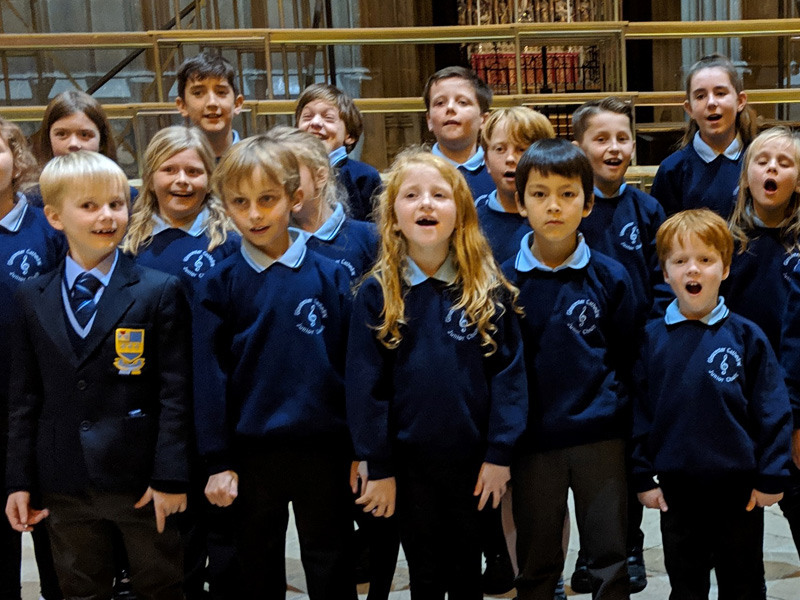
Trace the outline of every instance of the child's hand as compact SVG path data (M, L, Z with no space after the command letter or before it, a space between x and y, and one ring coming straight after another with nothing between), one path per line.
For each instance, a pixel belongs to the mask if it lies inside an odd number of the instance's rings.
M354 461L351 463L350 484L353 494L357 494L359 490L359 482L360 480L361 489L364 489L368 482L368 476L367 461Z
M492 504L493 508L497 508L501 500L507 489L507 484L510 479L510 467L495 465L484 461L481 467L473 494L475 496L480 496L478 510L482 510L486 505L491 495L492 497Z
M667 512L668 508L662 491L660 487L658 487L636 495L643 506L654 509L659 509L663 512Z
M784 493L772 494L767 494L754 489L751 491L751 497L746 507L746 511L750 512L757 506L761 508L771 506L780 501L783 497Z
M238 495L238 474L230 469L210 476L205 489L205 494L210 503L217 506L224 507L230 506Z
M155 512L157 529L158 533L162 533L165 527L166 517L176 513L185 511L187 503L187 494L175 494L160 492L149 486L141 499L135 504L134 508L138 509L144 507L152 500Z
M391 517L394 513L395 509L396 491L396 484L394 476L388 478L368 481L361 496L355 502L363 507L364 512L372 513L376 517Z
M25 491L11 493L7 499L6 514L10 524L13 529L20 532L28 532L32 531L33 527L49 515L48 509L37 510L30 507L30 493Z
M795 465L800 470L800 429L798 429L793 431L792 438L792 458Z

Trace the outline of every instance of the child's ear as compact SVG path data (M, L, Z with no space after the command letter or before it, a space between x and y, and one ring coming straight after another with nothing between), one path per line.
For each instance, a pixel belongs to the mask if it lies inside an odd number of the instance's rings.
M737 113L741 112L745 107L747 103L747 96L746 92L742 91L737 94Z
M243 95L239 94L236 98L234 104L233 109L232 111L233 115L238 115L240 112L242 108L244 100Z
M48 221L53 228L60 231L64 230L63 224L60 219L60 216L57 210L51 205L45 203L44 208L44 213Z
M728 266L725 266L721 279L724 280L729 276L730 268L729 264Z
M580 144L577 140L573 140L571 143L575 146L579 148L580 148Z
M688 99L684 101L683 106L685 112L690 118L691 120L692 116L691 102Z
M426 112L426 121L428 129L429 132L433 132L433 126L431 118L429 112Z
M345 138L343 144L344 148L350 145L355 144L355 141L353 137L348 133Z
M294 212L299 211L305 198L304 192L302 188L298 188L292 197L290 210Z
M184 101L182 97L178 96L175 101L178 110L182 117L188 118L188 112Z
M519 214L523 217L527 217L527 212L525 207L519 196L519 193L515 191L514 195L515 201Z
M594 202L594 194L592 193L589 198L585 200L583 212L582 214L584 218L588 217L591 213L593 208Z

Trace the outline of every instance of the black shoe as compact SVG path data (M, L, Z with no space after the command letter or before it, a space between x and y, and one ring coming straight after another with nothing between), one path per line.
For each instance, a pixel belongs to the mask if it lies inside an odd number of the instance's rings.
M493 595L498 595L508 593L514 586L514 572L507 553L488 557L486 567L482 577L482 586L484 594Z
M565 588L565 583L562 575L559 579L556 587L554 596L554 600L567 600Z
M575 569L571 577L571 589L578 594L585 594L592 593L592 581L589 573L587 564L581 556L576 560Z
M126 570L121 570L116 577L113 589L113 596L114 600L136 600L136 596L133 592L131 582L128 574Z
M644 560L641 548L635 548L629 552L627 560L627 565L630 583L630 592L633 594L643 591L647 585L647 580Z

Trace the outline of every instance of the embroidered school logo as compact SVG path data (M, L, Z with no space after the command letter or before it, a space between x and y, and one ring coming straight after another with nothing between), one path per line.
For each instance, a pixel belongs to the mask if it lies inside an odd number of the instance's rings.
M583 335L587 335L596 329L598 321L600 317L600 310L596 303L590 299L581 299L573 303L566 312L568 327L576 333Z
M621 230L619 234L620 244L623 248L632 251L642 249L642 244L638 226L633 222L628 222Z
M734 350L728 347L721 347L717 349L708 357L707 362L710 366L708 373L714 380L723 383L730 383L737 379L739 375L738 367L741 367L742 360L739 354Z
M183 271L192 278L202 278L208 270L212 268L216 262L214 258L206 250L195 250L186 255L183 259Z
M11 256L5 265L9 268L9 275L14 279L21 282L31 278L37 277L41 272L43 263L41 258L38 253L31 249L18 250Z
M118 328L115 332L115 348L118 358L114 360L114 365L119 371L119 375L140 375L146 360L142 356L144 349L144 329L136 329Z
M335 261L346 268L350 274L351 280L357 276L357 272L354 266L350 262L343 258Z
M792 273L798 265L800 261L800 252L794 251L786 256L782 264L782 277L787 281L791 281Z
M295 310L294 314L297 319L296 327L302 332L311 335L319 335L325 328L324 321L328 315L327 311L323 304L315 298L309 298L302 301Z
M477 327L470 324L463 309L460 310L458 320L454 322L456 312L454 309L450 309L445 319L445 323L454 325L447 330L447 334L452 338L458 341L471 340L477 335Z

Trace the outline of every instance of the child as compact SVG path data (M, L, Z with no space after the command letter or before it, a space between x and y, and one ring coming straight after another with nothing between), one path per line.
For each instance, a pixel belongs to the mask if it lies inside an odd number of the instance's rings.
M137 263L178 276L185 284L190 297L195 285L217 262L238 251L241 237L235 232L221 202L210 192L209 179L215 167L214 157L207 139L199 129L180 126L164 128L154 136L146 150L142 184L142 195L132 211L130 226L121 249L136 258Z
M101 155L82 151L55 158L45 167L40 180L48 222L66 235L70 251L62 267L23 284L16 295L20 310L16 319L9 405L9 446L6 483L10 493L5 513L16 531L28 531L46 517L57 573L65 597L111 598L114 569L111 547L114 530L120 533L129 555L134 592L150 598L181 599L181 542L169 515L185 510L188 467L190 361L188 355L190 336L188 309L178 279L139 266L116 250L127 225L129 200L126 176L113 161ZM142 509L152 501L156 514Z
M522 237L531 230L527 220L518 213L516 201L515 170L520 157L531 144L539 139L554 138L555 132L548 118L537 111L525 107L500 108L491 114L485 123L481 144L485 154L486 167L496 188L486 196L475 200L481 227L489 242L496 260L501 264L518 252Z
M482 599L480 543L476 532L478 512L490 502L496 509L505 491L513 448L525 424L527 401L522 353L514 306L515 291L500 273L478 226L477 215L465 180L447 160L418 150L401 153L392 168L378 206L378 224L382 239L379 260L357 293L347 353L347 416L358 457L367 460L369 479L357 504L377 516L392 516L396 506L403 545L409 565L412 596L423 598Z
M206 135L217 161L226 150L239 141L239 133L231 127L233 118L240 113L245 98L237 92L234 67L219 54L211 51L205 51L183 62L177 73L177 92L176 105L181 115L191 124L200 128Z
M6 267L0 275L0 297L4 299L0 314L0 353L6 357L12 357L16 351L10 340L15 307L13 300L16 290L23 281L37 277L56 267L62 260L66 251L66 243L61 233L50 227L42 211L30 205L22 190L36 181L37 165L23 134L17 125L0 118L0 263ZM0 598L20 599L21 536L5 521L0 527ZM52 561L49 541L45 528L35 528L34 533L34 545L43 599L59 600L64 597L59 589ZM5 481L8 404L7 396L10 376L9 359L0 365L0 481Z
M54 157L81 150L98 152L115 161L117 160L117 149L110 123L100 103L90 95L77 90L70 90L55 97L46 108L39 131L34 136L34 153L41 168ZM40 207L44 205L37 185L29 189L26 193L30 204ZM136 198L138 191L131 186L130 191L132 203Z
M239 250L240 240L220 201L210 192L209 179L216 165L207 137L197 128L176 126L163 129L153 137L145 153L141 196L134 208L122 248L140 264L181 278L189 298L193 296L195 285L219 262ZM185 544L185 576L184 588L188 600L205 597L204 585L206 578L215 597L235 598L238 580L235 570L235 541L232 535L231 511L223 511L208 504L204 496L205 470L198 464L192 471L189 510L179 521Z
M683 107L690 119L689 127L683 139L681 148L661 162L650 192L662 205L668 216L683 209L706 207L727 218L733 210L743 151L757 132L753 110L746 106L747 98L740 75L730 60L717 53L702 58L691 67L686 78L686 99Z
M572 120L575 142L588 157L594 176L594 202L591 214L582 221L580 229L590 247L616 259L626 267L633 283L635 292L645 306L651 308L657 297L665 306L673 297L664 284L655 249L655 235L665 217L663 208L654 198L636 188L625 183L625 175L635 149L635 142L632 132L632 109L630 104L614 97L609 97L602 100L586 102L573 113Z
M289 127L276 127L269 131L271 138L288 148L294 153L299 163L303 200L300 206L292 214L292 223L307 234L307 247L339 263L347 269L354 284L373 265L377 252L378 240L375 225L347 217L346 200L332 173L324 144L312 135Z
M715 567L720 598L763 598L763 508L780 500L788 475L791 416L788 397L779 365L766 337L755 324L730 312L718 294L721 281L728 276L734 242L724 220L709 210L689 210L668 218L657 233L657 250L666 279L677 296L663 318L648 323L640 356L642 365L634 408L633 475L640 501L647 507L661 510L661 528L665 561L674 598L708 598L710 569Z
M201 281L194 302L195 414L198 448L208 467L207 498L216 506L228 506L236 500L240 519L237 535L245 589L252 598L283 598L286 592L285 543L289 501L293 504L309 595L312 599L355 600L356 594L349 548L353 530L349 481L352 451L344 415L344 351L350 307L349 277L343 267L305 248L306 237L289 228L290 214L302 203L299 166L293 153L264 134L243 140L224 155L213 176L212 186L243 237L241 251L223 261Z
M552 598L564 565L562 535L569 487L573 490L579 532L596 598L628 598L628 584L626 561L626 481L625 454L627 386L632 363L633 345L642 310L631 290L630 278L622 264L590 249L577 229L592 210L593 171L587 158L577 147L564 140L538 140L522 156L516 170L517 197L520 213L528 219L533 231L524 238L518 255L503 266L513 284L520 288L520 305L526 316L521 320L531 406L525 435L512 469L514 519L517 529L517 554L520 572L516 585L520 600Z
M448 159L464 176L475 199L492 192L495 185L485 167L484 149L478 142L482 125L488 116L492 98L491 89L471 70L458 66L452 66L437 71L427 80L423 93L428 128L437 139L431 151L436 155Z
M328 153L331 167L335 168L337 179L347 190L352 217L358 220L367 220L371 215L373 198L380 189L382 184L378 171L368 164L351 159L348 155L355 147L363 131L363 123L361 114L350 96L334 86L325 84L313 84L306 88L298 100L295 112L296 126L301 130L316 136L324 143Z

